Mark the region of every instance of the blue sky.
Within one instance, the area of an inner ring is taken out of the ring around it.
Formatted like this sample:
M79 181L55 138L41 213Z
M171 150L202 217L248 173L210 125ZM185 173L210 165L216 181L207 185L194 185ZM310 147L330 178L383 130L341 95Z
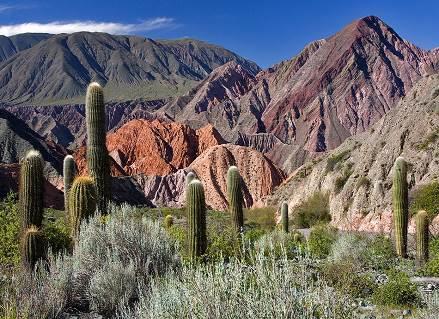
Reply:
M221 0L217 1L179 0L139 0L135 1L89 0L64 1L60 0L35 1L29 0L0 1L0 34L41 31L52 32L69 32L80 29L104 31L121 34L135 34L155 38L177 38L188 37L200 39L223 46L266 67L295 55L310 41L326 37L334 33L355 19L369 15L375 15L380 17L397 31L401 36L423 48L430 49L439 46L439 0L408 0L400 1L378 0L326 1L322 0L294 1L261 1Z

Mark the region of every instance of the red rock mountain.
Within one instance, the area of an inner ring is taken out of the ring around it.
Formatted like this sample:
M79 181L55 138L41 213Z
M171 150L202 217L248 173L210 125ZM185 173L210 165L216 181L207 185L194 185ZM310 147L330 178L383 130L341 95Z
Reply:
M198 155L211 146L222 144L224 141L217 131L211 125L195 130L186 125L174 122L167 122L156 120L151 121L145 120L131 120L122 126L113 133L108 134L107 139L107 147L112 159L112 173L117 176L126 174L131 175L139 174L154 175L160 176L175 172L190 165ZM80 148L76 153L76 161L81 172L85 171L85 148Z
M403 39L391 28L378 18L372 16L355 21L336 34L326 39L311 43L299 54L291 59L259 73L256 78L235 64L231 63L216 70L194 90L174 104L168 105L168 114L174 119L188 123L196 128L210 122L217 127L222 136L231 141L238 139L240 134L245 134L251 137L259 133L268 133L278 139L276 145L291 145L290 158L283 158L290 163L300 162L304 151L308 154L330 150L338 146L348 137L364 131L395 106L411 87L422 77L439 71L439 55L437 50L425 51ZM241 89L214 99L211 92L228 92L223 87L224 83ZM283 166L290 169L284 162L277 162ZM227 81L232 73L234 81Z

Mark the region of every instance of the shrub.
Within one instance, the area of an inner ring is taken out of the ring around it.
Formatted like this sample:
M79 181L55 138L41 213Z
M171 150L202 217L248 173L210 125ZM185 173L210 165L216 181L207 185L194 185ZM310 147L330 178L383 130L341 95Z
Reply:
M428 276L439 276L439 257L437 254L436 256L429 259L425 265L423 271L424 274Z
M396 254L394 250L394 246L389 238L382 236L377 236L370 240L364 252L364 260L366 266L376 270L386 270L392 267L395 263Z
M277 230L267 234L263 236L258 240L254 244L255 253L266 256L270 256L276 258L282 258L286 256L289 259L293 258L301 251L301 247L300 242L293 240L294 233L287 233ZM282 255L285 254L285 256Z
M350 234L340 234L332 246L330 255L327 258L333 262L338 263L346 260L352 262L360 263L363 261L364 253L367 248L368 243L366 239L363 238L358 235Z
M436 131L431 133L425 138L425 140L415 146L419 150L427 150L431 144L435 143L439 138L439 130Z
M357 181L356 188L357 190L362 187L369 188L371 183L369 178L365 176L363 176Z
M245 209L244 214L245 224L257 226L265 230L270 230L274 229L276 225L275 220L275 216L276 208L272 207L264 207L260 208Z
M17 206L16 195L10 192L7 197L2 201L0 203L0 264L4 267L11 267L16 265L20 262L19 239L20 225L18 215L18 210Z
M177 253L177 245L171 239L159 222L132 218L133 209L127 206L121 208L111 207L112 211L105 219L98 215L81 224L81 230L71 255L63 255L58 258L51 257L50 273L42 273L45 281L38 281L38 277L28 284L29 288L23 286L11 287L7 296L3 298L5 304L16 304L17 313L23 313L31 303L20 301L31 292L48 304L55 304L62 309L67 305L85 313L91 309L107 316L111 316L120 304L126 302L131 302L138 293L138 287L142 284L146 285L154 276L162 275L175 268L180 267L180 259ZM46 314L35 312L35 318L45 318ZM45 295L45 289L57 290L53 294Z
M64 251L68 251L71 247L70 230L60 218L54 222L51 222L44 226L43 232L48 241L49 245L53 253L60 253Z
M334 186L334 190L337 195L343 188L349 178L353 172L348 166L347 168L345 168L341 176L339 176L335 179Z
M337 233L336 229L328 225L317 225L312 228L308 241L308 248L311 254L318 258L324 258L328 256L331 251L331 248L337 237Z
M370 275L361 273L362 269L360 265L350 259L327 263L323 268L323 277L330 285L340 291L341 293L346 294L355 298L364 298L371 295L376 287L376 285Z
M387 282L381 286L378 287L373 294L373 300L377 305L388 306L414 306L418 305L420 301L420 297L415 284L411 283L410 278L406 273L394 270L390 270L387 274L388 278Z
M331 172L336 168L337 164L341 163L342 162L348 158L350 153L350 150L345 150L338 154L330 156L327 160L327 164L326 166L325 173Z
M246 318L250 319L263 318L300 318L305 319L318 318L322 319L337 318L354 318L354 311L351 299L332 290L322 281L314 282L314 275L310 270L305 259L290 261L285 258L279 260L257 253L251 261L251 267L239 261L233 260L227 264L221 262L204 264L194 267L189 265L184 267L181 272L171 272L165 277L153 281L150 287L140 290L139 302L133 307L126 306L120 309L119 318L144 319L149 318Z
M436 181L422 186L414 192L410 207L411 214L416 214L418 210L423 210L427 211L428 215L432 220L439 212L439 182Z
M301 228L309 228L320 222L328 222L332 219L329 213L329 195L325 194L321 192L316 192L304 202L294 209L293 213L292 222L296 227Z
M241 248L240 241L235 232L230 227L226 227L220 231L210 231L208 238L208 247L206 252L206 256L209 261L219 261L223 260L227 261L231 259L229 258L240 256Z

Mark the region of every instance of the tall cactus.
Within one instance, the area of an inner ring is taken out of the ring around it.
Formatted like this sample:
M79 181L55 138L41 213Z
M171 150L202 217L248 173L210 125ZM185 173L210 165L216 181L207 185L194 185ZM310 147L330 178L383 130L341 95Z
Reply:
M428 249L429 239L429 224L428 215L426 211L421 210L417 213L415 217L416 225L416 244L417 258L417 262L419 266L423 266L428 259L428 253L429 247Z
M282 228L283 232L287 233L289 232L289 228L288 211L288 204L287 202L283 202L281 208L281 216Z
M405 258L407 255L407 232L409 215L408 212L408 196L407 173L407 164L403 157L398 157L395 162L393 180L393 191L392 189L393 197L392 201L393 207L393 211L395 238L396 251L399 256Z
M111 185L109 159L108 151L106 145L106 121L104 105L104 96L102 87L97 83L91 83L87 89L86 102L86 115L87 137L87 158L88 170L96 185L97 199L97 205L99 210L105 214L107 203L110 199L110 192Z
M37 227L41 227L43 219L43 190L44 182L43 167L44 165L43 160L39 152L31 149L27 154L21 163L20 171L19 192L19 202L21 217L22 231L24 231L34 224Z
M39 260L42 259L42 260L46 259L47 253L47 242L45 237L35 226L31 226L30 228L25 231L22 238L21 247L22 264L25 269L32 271Z
M232 166L228 169L227 178L227 190L228 196L229 210L231 215L233 228L239 234L242 230L244 222L243 213L243 204L242 183L242 179L236 166Z
M188 255L191 260L195 260L198 257L204 255L207 247L206 220L206 210L204 190L202 183L199 180L195 179L187 186L186 194L187 212L189 225L188 234Z
M93 181L90 177L83 176L76 178L70 190L69 195L69 209L70 221L72 233L72 238L77 238L80 228L81 221L90 217L93 215L96 209L96 192L95 185Z
M73 182L76 175L76 167L75 162L73 156L69 155L67 155L64 159L63 164L63 168L64 190L64 205L66 213L68 213L68 195Z

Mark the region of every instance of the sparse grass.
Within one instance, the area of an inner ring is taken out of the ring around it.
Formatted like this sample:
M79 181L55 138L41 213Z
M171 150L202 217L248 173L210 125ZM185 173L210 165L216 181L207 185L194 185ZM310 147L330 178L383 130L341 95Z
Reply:
M371 183L370 179L368 177L364 176L363 176L357 180L356 188L357 190L362 187L364 187L366 189L370 187Z
M335 170L338 165L336 165L343 162L349 157L350 151L351 150L345 150L338 154L330 156L327 160L327 164L326 166L325 173L331 172Z
M439 130L435 130L437 131L431 133L426 137L424 141L416 145L416 148L419 150L425 150L429 149L430 145L436 142L439 138Z

